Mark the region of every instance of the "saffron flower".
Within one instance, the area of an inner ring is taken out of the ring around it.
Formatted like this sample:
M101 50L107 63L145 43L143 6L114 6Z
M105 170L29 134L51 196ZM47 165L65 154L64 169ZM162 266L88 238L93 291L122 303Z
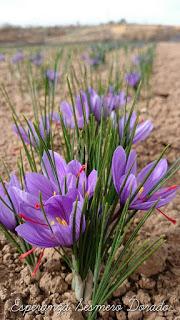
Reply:
M97 66L102 63L102 62L99 56L97 55L91 55L88 53L86 53L81 56L82 60L91 66Z
M86 118L86 122L90 121L89 120L89 112L90 114L87 96L85 92L83 91L81 91L80 95L78 95L75 99L75 114L77 122L78 127L81 129L84 127L84 114ZM73 106L66 101L63 101L60 105L60 111L62 115L63 120L66 127L73 128L75 127L75 121L73 109ZM58 123L60 122L59 115L59 114L54 112L53 115L53 120Z
M0 62L4 62L5 60L5 55L1 53L0 54Z
M113 182L120 199L120 204L124 205L129 197L133 200L130 203L129 208L133 210L147 210L156 204L156 208L171 222L175 223L175 221L163 213L159 208L170 202L174 198L176 194L177 186L172 186L159 189L153 192L153 189L157 184L165 175L168 169L167 160L162 158L151 173L150 172L156 162L151 162L145 167L137 174L136 152L132 150L127 158L125 151L120 145L114 152L112 162L112 172ZM148 173L150 174L145 182L137 193L138 188L144 181Z
M41 193L43 204L52 197L59 195L65 196L73 192L77 198L78 195L79 200L83 200L86 195L90 198L92 197L96 186L97 178L97 171L93 169L87 177L85 171L87 167L76 160L73 160L68 163L57 153L50 150L48 154L44 152L42 159L42 168L43 174L37 173L27 173L25 176L25 190L19 190L18 188L14 188L14 191L21 204L25 204L29 206L33 209L40 210L39 196ZM54 166L56 169L55 171Z
M127 73L125 77L125 79L128 85L136 89L140 81L141 77L140 73L136 72L129 72L131 73Z
M30 60L30 63L31 61L34 65L38 66L42 65L43 61L43 57L41 53L36 53L36 54L31 56L29 60Z
M56 82L58 80L59 76L59 72L58 72L54 70L48 69L46 72L46 76L49 81L52 82Z
M19 204L18 200L14 191L14 186L17 190L21 190L20 185L18 180L15 174L11 174L10 181L5 183L5 187L7 191L7 194L2 184L0 184L0 223L2 223L8 230L13 231L17 225L16 213L18 213L19 209Z
M51 197L44 203L44 207L46 212L46 220L42 211L42 210L33 209L27 205L22 205L20 209L24 212L19 216L26 221L24 223L16 227L16 231L20 237L35 247L42 248L46 248L62 246L69 247L73 244L73 227L75 221L75 231L76 235L75 240L78 240L80 233L84 231L85 227L85 220L82 216L83 201L76 201L76 196L73 192L66 196L57 195Z
M12 58L12 63L14 63L15 64L20 62L24 60L24 56L23 52L20 51L16 53Z
M33 173L27 173L25 176L25 190L21 190L16 187L12 188L17 198L20 208L19 215L24 221L24 223L16 227L17 234L34 247L31 250L20 256L22 260L38 248L42 249L39 259L33 273L34 276L41 262L43 254L45 248L61 246L68 247L72 246L74 242L78 240L86 225L84 216L82 216L82 210L85 196L92 198L96 186L97 178L97 171L93 169L87 177L85 172L86 166L81 164L77 160L73 160L68 163L58 154L50 150L48 154L44 153L42 160L43 174ZM41 207L42 203L38 200L41 193L43 208ZM56 174L53 167L56 166ZM54 166L52 164L53 160Z
M102 116L105 118L111 116L112 112L117 109L125 105L128 100L129 102L129 98L126 98L126 94L122 91L121 91L117 94L116 94L110 89L107 95L102 96L98 95L94 89L90 88L89 91L90 99L90 103L91 111L94 115L97 121L100 121Z
M17 129L17 125L13 125L13 130L19 137L21 136L25 143L33 145L35 147L36 145L40 145L40 140L37 133L33 123L32 122L28 120L28 128L26 129L19 125ZM39 123L39 132L43 140L47 138L49 134L50 130L50 121L48 117L47 116L45 121L45 118L41 118L40 122Z
M113 112L119 108L120 108L126 104L126 100L129 101L129 97L126 98L125 92L121 91L116 94L109 90L108 94L103 96L98 95L96 91L92 88L89 88L87 93L83 91L75 98L75 113L78 127L82 129L84 126L84 116L86 117L86 121L88 124L90 113L93 113L95 117L98 122L100 121L102 116L106 118L110 116L113 117ZM67 102L68 101L63 101L60 105L60 111L62 115L63 120L66 127L75 128L75 123L74 114L72 105ZM60 122L59 115L58 113L53 113L53 120L58 123Z
M147 121L143 121L137 125L134 136L133 141L134 144L140 141L142 141L146 139L149 135L151 132L153 128L153 125L151 121L149 120L145 120ZM119 121L119 135L121 140L123 139L125 127L127 123L129 115L127 113L126 115L122 117ZM137 117L136 112L133 112L130 119L129 126L129 133L132 134L135 124Z

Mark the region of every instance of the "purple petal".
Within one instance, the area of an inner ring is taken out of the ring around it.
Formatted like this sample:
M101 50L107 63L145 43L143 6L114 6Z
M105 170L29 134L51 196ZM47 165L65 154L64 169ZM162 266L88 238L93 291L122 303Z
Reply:
M136 191L137 187L137 182L136 177L132 174L130 174L127 179L120 196L120 200L122 204L125 204L128 198ZM123 185L126 178L126 175L124 175L121 179L120 183L121 183L120 188L120 190Z
M165 159L161 159L149 177L143 186L143 189L142 196L145 196L155 185L165 174L167 171L168 166L167 164L167 160ZM151 162L151 163L147 165L144 169L141 170L137 177L138 184L139 183L143 182L143 181L152 168L155 162Z
M70 174L71 173L77 177L77 176L79 173L82 166L82 165L79 161L75 160L73 160L69 162L67 166L67 170Z
M15 215L7 206L0 201L0 222L8 229L13 231L15 228L17 224L16 220ZM5 202L9 205L10 205L9 200L8 202L7 196L4 196L3 198Z
M24 223L16 227L16 231L20 237L21 237L26 241L32 245L35 246L42 248L46 248L55 247L59 245L59 242L48 227L47 228L42 226L37 225L33 225L30 223Z
M38 197L39 197L40 193L42 194L42 198L44 201L46 200L53 195L54 191L58 191L56 190L54 190L54 186L52 184L50 180L41 174L36 173L32 172L34 173L28 173L25 175L26 187L26 191Z
M112 175L115 188L117 192L118 193L120 189L120 180L125 171L126 161L126 154L124 150L120 145L119 148L118 146L114 152L112 160Z
M135 150L131 150L131 151L128 158L125 171L125 174L131 173L135 175L136 175L137 169L137 163L136 158L137 160L137 155Z
M133 143L136 143L140 141L144 140L148 137L151 132L153 128L153 125L151 121L148 120L138 125L136 129L135 135L133 141Z
M43 174L56 183L57 183L57 181L55 173L53 169L54 165L55 166L59 180L61 181L63 179L67 172L67 166L65 161L58 153L50 151L49 149L49 154L52 162L53 164L53 168L46 152L44 152L42 159L42 166Z
M96 170L92 170L88 177L87 182L87 188L86 192L88 193L90 199L94 193L97 181L97 172Z
M60 110L62 114L63 119L65 126L72 128L76 127L75 126L75 123L74 118L72 106L68 103L69 102L64 101L60 104Z

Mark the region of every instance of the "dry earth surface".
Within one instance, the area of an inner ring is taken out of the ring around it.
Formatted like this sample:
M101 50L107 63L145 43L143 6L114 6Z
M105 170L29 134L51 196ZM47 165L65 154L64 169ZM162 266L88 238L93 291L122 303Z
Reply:
M136 320L140 319L159 320L167 319L171 320L180 318L180 268L180 221L179 217L180 199L177 197L174 201L165 208L167 214L171 216L177 220L176 225L172 225L159 214L155 212L144 228L141 234L142 237L150 235L156 237L161 234L165 234L167 240L165 245L152 257L122 286L113 294L113 298L110 303L123 305L123 311L117 313L112 312L99 315L99 319ZM8 244L2 237L0 245L0 319L7 320L15 319L36 320L46 319L47 320L54 320L58 319L65 320L79 320L83 319L83 315L78 312L73 311L75 303L75 299L71 290L71 274L68 274L66 269L55 253L51 253L47 249L43 259L43 263L41 277L39 281L33 280L30 275L28 269L19 262L18 255ZM145 165L149 161L153 160L161 152L163 147L169 143L171 147L168 155L169 165L177 158L180 147L180 78L179 74L180 66L180 43L171 43L163 42L157 44L156 56L152 78L149 105L145 99L141 103L141 109L144 114L152 119L154 123L154 131L147 141L137 147L139 154L140 166ZM5 160L8 156L8 159L12 169L15 165L17 152L16 139L13 135L11 129L11 116L4 102L0 106L0 154ZM23 316L21 312L11 313L10 309L17 298L24 304L41 304L41 305L64 302L70 305L70 311L58 315L49 311L44 316L40 313L29 313ZM141 304L155 304L157 305L163 301L171 307L168 312L127 312L130 297L136 295ZM178 174L173 179L172 184L177 184L178 180ZM27 112L21 105L18 111Z

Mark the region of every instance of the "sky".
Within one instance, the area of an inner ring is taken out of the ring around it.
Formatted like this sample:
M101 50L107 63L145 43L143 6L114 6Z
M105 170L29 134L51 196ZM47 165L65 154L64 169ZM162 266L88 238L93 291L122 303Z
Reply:
M119 22L123 17L129 22L155 24L176 25L180 25L180 0L88 0L90 1L84 0L0 0L0 25L8 23L14 25L20 25L25 26L32 25L36 26L37 25L63 25L80 23L81 24L96 24L111 21Z

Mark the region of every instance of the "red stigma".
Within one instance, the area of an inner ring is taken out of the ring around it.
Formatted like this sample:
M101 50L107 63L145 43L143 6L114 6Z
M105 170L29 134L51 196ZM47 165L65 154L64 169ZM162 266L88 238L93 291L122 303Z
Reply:
M25 259L26 257L33 253L33 252L37 249L33 247L33 248L26 252L20 255L19 258L21 260Z
M86 170L87 165L85 164L83 165L82 165L77 175L78 178L82 172Z
M179 186L175 185L171 185L173 186L168 187L168 191L173 190L174 190Z
M35 267L34 271L32 272L32 276L33 278L36 274L38 270L42 260L44 254L44 250L46 249L43 249L40 254L39 257L39 258Z
M40 209L41 207L39 203L36 203L34 207L36 208L34 209Z
M176 224L176 220L172 218L167 215L162 211L158 208L156 208L158 211L159 212L169 221L174 224Z
M39 222L33 219L26 216L25 214L21 213L19 215L20 219L21 218L28 222L34 223L37 224L44 226L47 226L47 224Z

